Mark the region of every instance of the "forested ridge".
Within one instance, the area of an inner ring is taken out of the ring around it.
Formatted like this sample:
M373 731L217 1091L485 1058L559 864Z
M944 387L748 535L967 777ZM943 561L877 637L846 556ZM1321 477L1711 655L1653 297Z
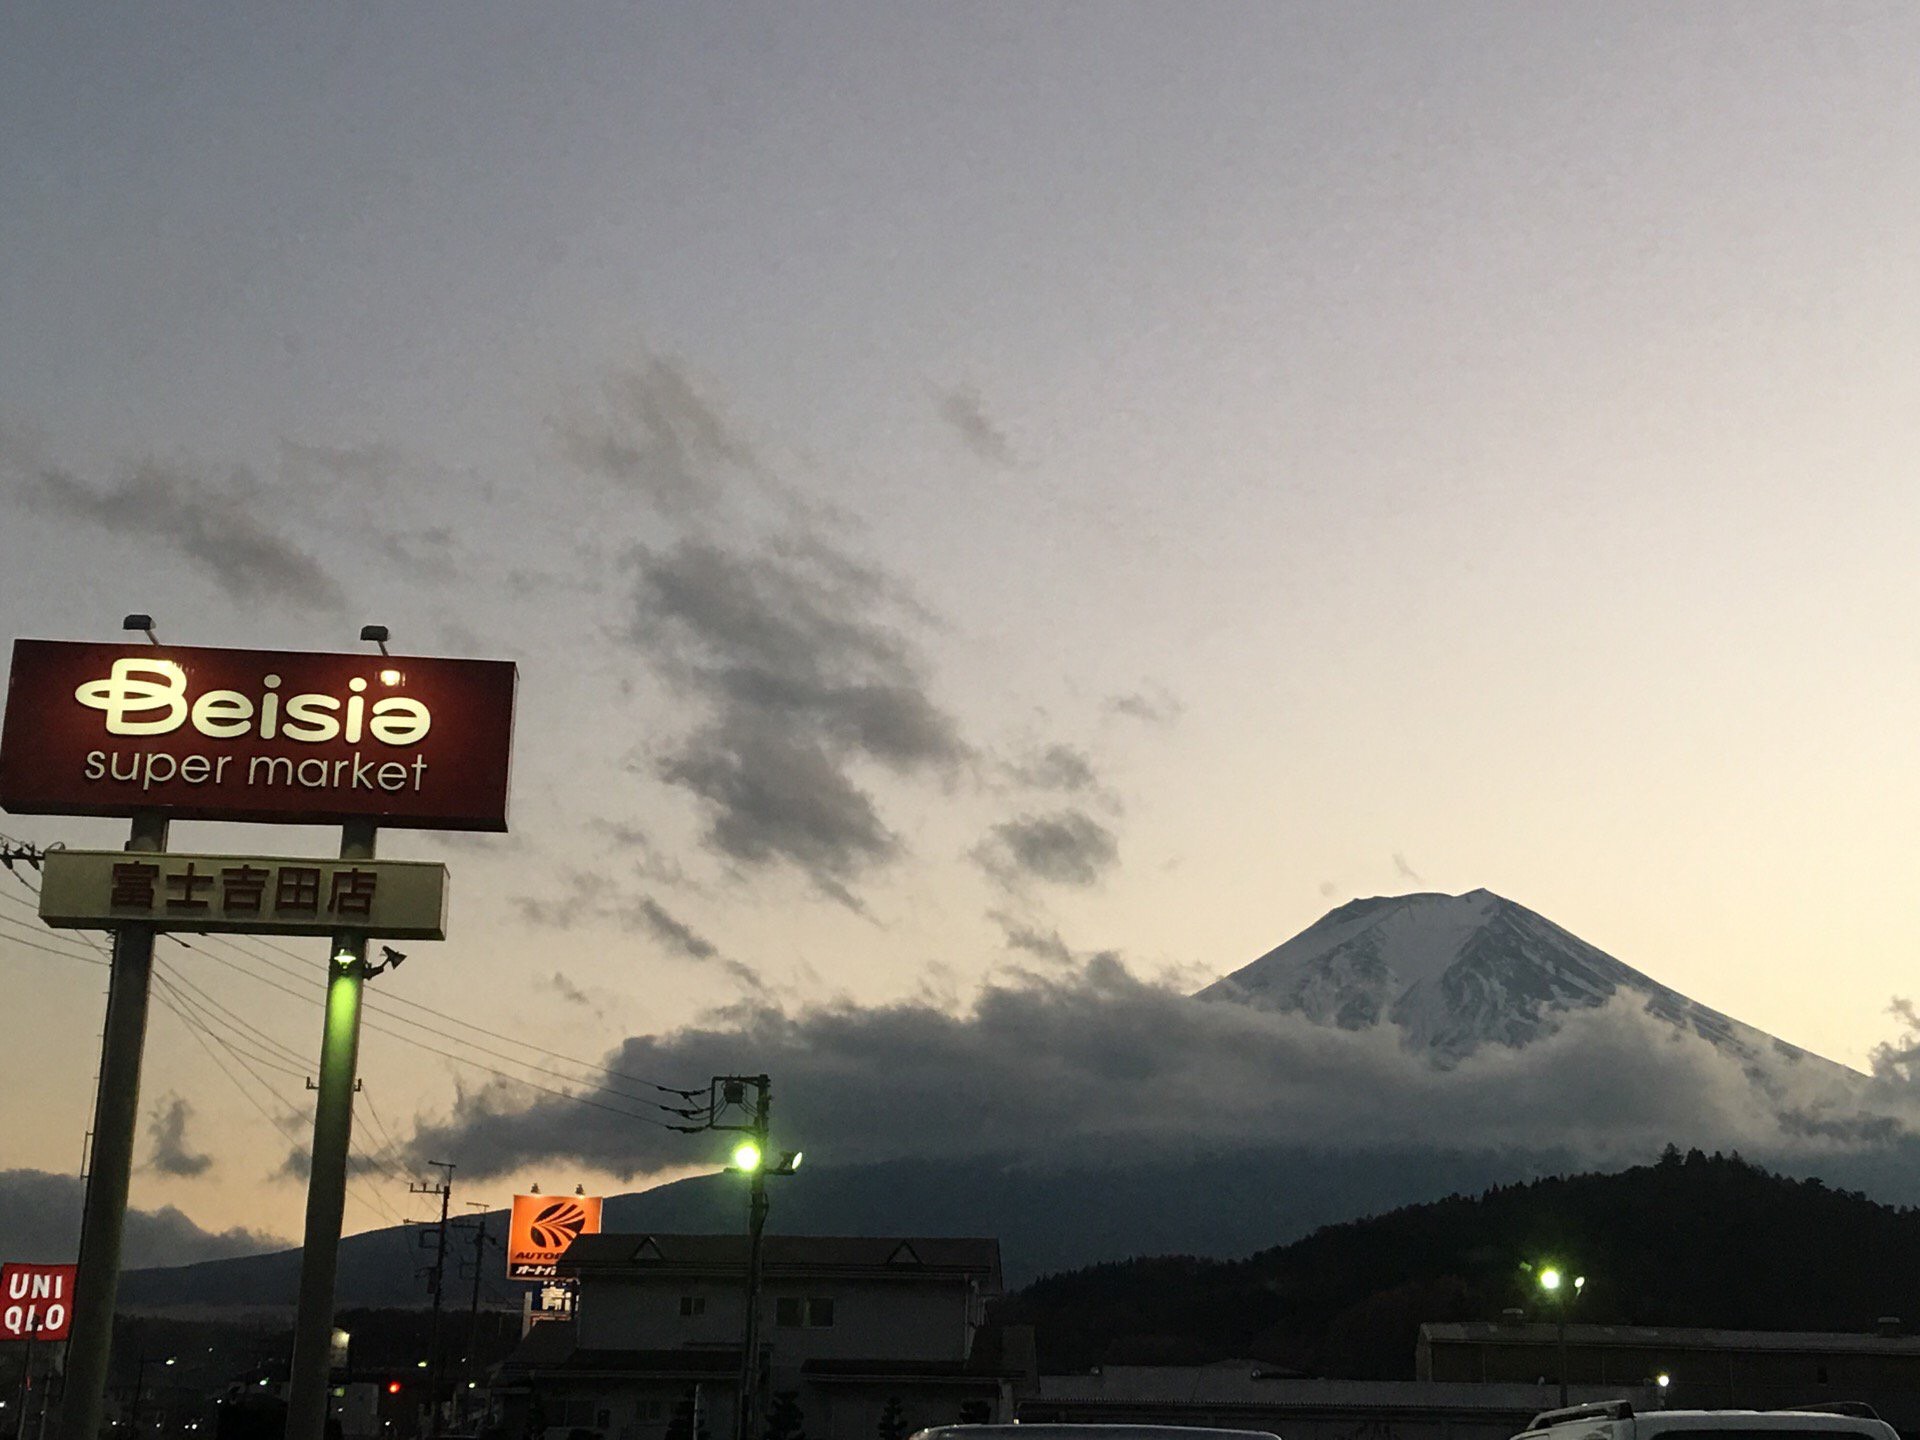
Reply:
M1043 1278L1007 1300L1004 1319L1037 1326L1043 1369L1057 1373L1105 1363L1190 1363L1246 1357L1324 1375L1358 1378L1412 1378L1417 1327L1424 1321L1495 1319L1509 1307L1526 1307L1530 1318L1551 1318L1523 1264L1553 1261L1588 1280L1569 1317L1584 1322L1764 1329L1869 1331L1881 1315L1906 1315L1920 1305L1920 1209L1882 1205L1860 1193L1775 1175L1738 1157L1668 1148L1657 1164L1616 1172L1560 1176L1447 1198L1321 1229L1298 1241L1231 1262L1184 1257L1136 1258Z

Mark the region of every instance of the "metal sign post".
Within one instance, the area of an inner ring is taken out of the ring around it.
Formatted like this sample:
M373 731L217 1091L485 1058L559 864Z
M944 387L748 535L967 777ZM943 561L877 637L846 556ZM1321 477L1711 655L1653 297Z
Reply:
M121 1259L124 1223L137 1132L139 1087L149 1003L154 926L125 923L115 930L90 1161L73 1298L74 1309L60 1413L59 1440L95 1440L100 1430ZM127 851L150 853L165 850L169 826L165 816L149 811L134 814Z
M363 991L367 976L365 932L342 932L332 937L289 1393L287 1440L324 1440L328 1403L336 1278L344 1212ZM342 828L341 858L367 861L374 858L376 831L371 822L353 822Z

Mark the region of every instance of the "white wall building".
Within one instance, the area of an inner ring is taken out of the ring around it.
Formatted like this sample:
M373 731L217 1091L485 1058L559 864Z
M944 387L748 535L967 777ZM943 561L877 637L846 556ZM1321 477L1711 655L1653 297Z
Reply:
M998 1242L990 1239L766 1236L764 1244L760 1328L764 1390L758 1406L762 1420L782 1393L797 1397L807 1440L878 1440L882 1416L894 1400L907 1431L968 1416L1011 1420L1015 1387L1034 1370L1030 1331L1009 1337L987 1325L987 1304L1002 1293ZM581 1237L563 1254L558 1270L579 1287L575 1320L538 1325L498 1378L510 1398L510 1431L565 1439L576 1428L610 1440L666 1440L676 1412L696 1403L710 1440L732 1440L744 1310L744 1235L601 1234Z

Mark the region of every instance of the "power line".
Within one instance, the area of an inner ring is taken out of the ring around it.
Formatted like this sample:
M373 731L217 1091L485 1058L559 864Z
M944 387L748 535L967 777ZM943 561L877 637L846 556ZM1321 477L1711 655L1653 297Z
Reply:
M362 1022L371 1030L462 1065L557 1098L663 1128L673 1128L668 1122L543 1084L425 1042L369 1020ZM675 1096L690 1098L701 1093L616 1071L495 1032L416 1001L394 996L391 1000L434 1015L471 1030L587 1070L592 1070ZM415 1020L389 1015L391 1021L526 1069L543 1073L573 1084L593 1083L579 1077L487 1047ZM322 997L296 991L208 949L200 952L270 988L312 1005L324 1006ZM257 960L283 976L289 974L286 967L221 935L202 935L198 940L212 940L250 959ZM615 1098L675 1114L683 1113L673 1107L599 1083L594 1088ZM89 959L72 952L54 950L30 940L15 942L73 959ZM304 965L304 958L262 938L261 945ZM164 937L189 950L201 948L170 932ZM32 894L39 891L22 877L18 877ZM89 963L106 964L101 959Z
M486 1037L622 1081L690 1100L700 1097L705 1091L666 1085L658 1081L622 1072L483 1027L460 1017L406 997L389 994L369 997L369 1009L384 1009L390 1005L399 1005L424 1012ZM588 1083L579 1077L477 1045L461 1037L401 1016L389 1016L397 1023L410 1025L455 1043L468 1045L482 1053L574 1083ZM195 937L202 944L211 941L284 974L292 974L286 966L224 934L206 934ZM253 936L254 943L304 967L309 960L264 936ZM596 1087L620 1098L678 1114L676 1108L596 1082ZM201 948L170 932L165 937L188 949ZM30 892L38 895L38 890L22 878Z
M393 1004L419 1010L487 1037L583 1068L598 1071L613 1078L671 1095L690 1098L704 1094L704 1090L670 1086L656 1080L625 1073L480 1026L472 1022L407 997L389 993L377 997L374 1003L380 1007ZM255 943L301 964L307 963L306 959L263 936L253 936ZM211 937L249 954L242 946L226 937ZM254 955L268 964L284 970L268 957ZM645 1100L640 1103L659 1103ZM460 1037L444 1036L456 1040Z
M9 943L63 958L99 966L108 966L111 962L69 950L57 949L33 939L7 934L0 937Z
M404 996L386 994L369 998L372 1008L382 1009L395 1004L422 1011L483 1036L616 1079L671 1095L689 1098L702 1095L704 1091L664 1085L657 1081L625 1073L492 1030ZM583 1083L581 1078L479 1046L473 1046L471 1041L414 1020L389 1015L397 1023L413 1025L432 1034L531 1069L536 1069L574 1083ZM289 973L285 967L267 956L250 951L226 936L211 937L251 958L258 959L281 973ZM597 1087L634 1102L671 1111L673 1107L602 1084ZM262 937L250 937L266 948L304 965L305 959Z
M572 1092L557 1089L469 1058L462 1054L439 1048L399 1031L365 1020L365 1028L460 1064L555 1097L662 1128L671 1128L666 1121L603 1103ZM302 994L221 956L207 952L211 959L247 975L255 981L312 1005L323 1005L321 997ZM401 1019L400 1024L410 1024L431 1034L460 1043L460 1039ZM609 1091L620 1098L635 1099L623 1092ZM511 1063L526 1064L507 1056L500 1056ZM636 1103L649 1104L657 1103L643 1100ZM575 1079L561 1074L561 1079Z
M168 992L178 1004L191 1008L197 1021L227 1049L236 1056L244 1055L258 1065L294 1079L306 1079L306 1070L270 1054L264 1055L240 1043L242 1036L229 1037L220 1033L201 1001L189 1000L177 987L182 983L181 977L163 965L156 965L156 975L168 988ZM225 1022L229 1030L232 1022Z
M203 1005L209 1007L226 1018L231 1026L248 1035L283 1061L303 1068L300 1073L305 1075L306 1057L229 1009L182 974L177 967L165 967L173 980L193 993Z
M250 1075L259 1087L289 1111L297 1113L298 1107L291 1103L260 1075L218 1034L195 1020L182 1005L181 998L163 978L160 982L162 1003L181 1020L227 1079L235 1085L255 1108L296 1152L304 1146L298 1135L288 1130L278 1117L265 1107L255 1092L230 1071L211 1047L209 1041L226 1051L236 1064ZM372 1193L355 1190L356 1196L395 1225L404 1225L404 1219Z

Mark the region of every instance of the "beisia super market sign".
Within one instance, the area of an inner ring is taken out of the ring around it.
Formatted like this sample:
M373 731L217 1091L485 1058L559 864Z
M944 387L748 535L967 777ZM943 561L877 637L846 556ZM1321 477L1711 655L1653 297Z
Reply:
M330 824L362 819L404 828L504 831L517 668L511 662L18 640L15 644L0 743L0 807L19 814L120 815L151 809L181 819Z

